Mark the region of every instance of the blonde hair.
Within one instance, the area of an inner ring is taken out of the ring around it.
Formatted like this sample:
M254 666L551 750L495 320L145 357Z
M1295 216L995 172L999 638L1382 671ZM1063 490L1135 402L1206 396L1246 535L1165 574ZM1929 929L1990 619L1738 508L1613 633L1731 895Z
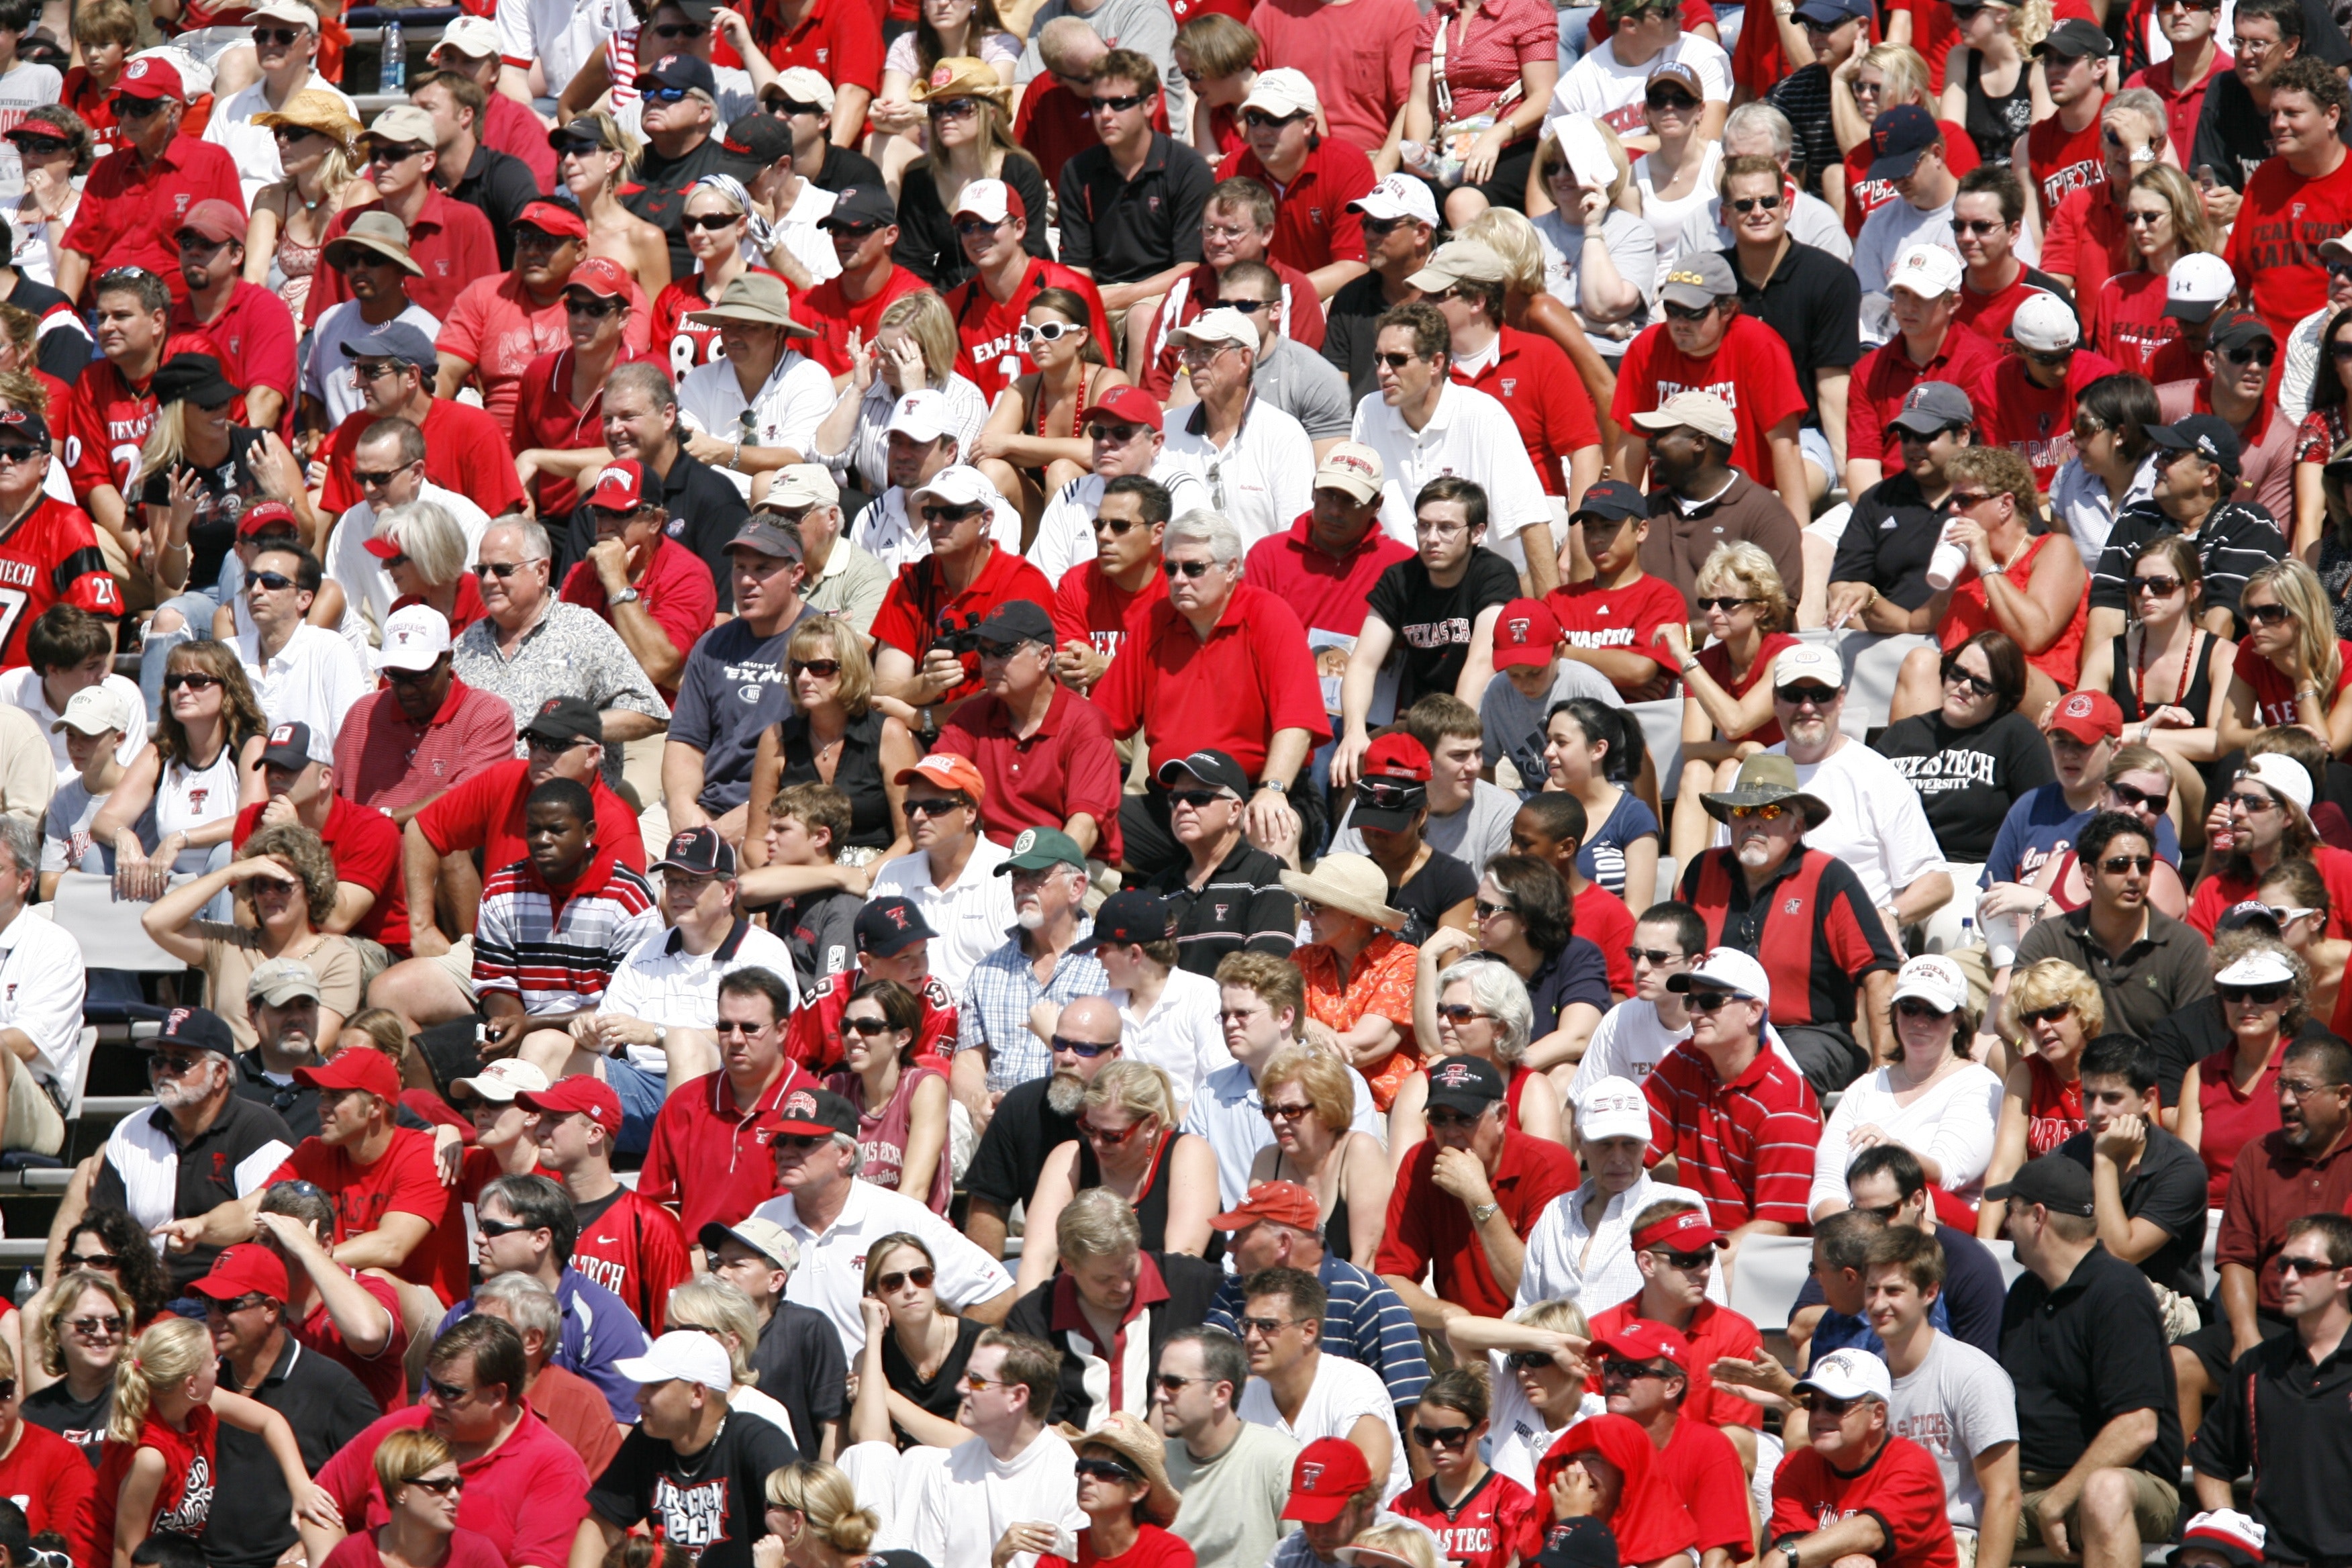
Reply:
M586 124L596 132L599 150L619 153L621 161L619 166L609 178L608 184L615 187L634 178L642 159L641 148L635 139L625 134L611 113L599 110L574 117L573 125Z
M180 465L185 454L185 401L176 399L157 407L149 434L139 450L138 474L168 474L173 468Z
M1165 1071L1136 1059L1123 1058L1103 1068L1087 1088L1083 1104L1089 1112L1117 1106L1139 1121L1147 1116L1156 1118L1163 1131L1174 1128L1172 1092Z
M1520 1325L1582 1339L1590 1337L1590 1325L1586 1312L1576 1300L1566 1298L1555 1298L1532 1303L1507 1314L1507 1321Z
M1708 554L1695 578L1695 588L1704 595L1712 588L1737 587L1747 596L1759 601L1758 620L1759 629L1767 633L1790 629L1794 610L1786 588L1769 554L1759 545L1746 541L1718 545Z
M435 501L421 500L387 509L378 516L374 537L394 543L427 584L437 587L455 581L465 573L467 547L464 532L446 510Z
M1615 173L1606 193L1612 205L1623 205L1633 185L1633 165L1621 140L1612 129L1597 119L1590 121L1599 132L1605 150ZM1539 179L1546 186L1567 160L1563 146L1556 136L1547 136L1542 142L1538 155Z
M978 155L984 177L1000 178L1005 160L1014 156L1035 163L1034 158L1013 138L1006 107L1007 90L1001 88L976 88L955 96L971 98L979 123ZM934 132L926 137L929 146L923 161L937 181L950 173L950 153L942 138ZM993 69L972 57L950 57L939 61L933 68L970 67L973 75ZM1047 215L1041 213L1025 214L1025 222L1034 228L1044 224Z
M1410 1524L1373 1525L1357 1534L1350 1544L1355 1547L1375 1550L1408 1563L1414 1568L1443 1568L1433 1544L1433 1537L1427 1529Z
M709 1331L729 1349L732 1378L739 1386L756 1382L756 1374L750 1363L748 1348L758 1341L760 1330L757 1312L747 1294L732 1282L699 1275L677 1285L669 1294L666 1320L667 1329Z
M2178 248L2182 255L2196 253L2218 254L2218 242L2198 191L2182 171L2169 164L2157 163L2139 172L2131 182L2131 191L2147 190L2162 197L2168 209Z
M787 647L787 659L807 659L821 644L831 650L831 657L839 664L837 699L851 720L862 719L872 706L873 671L862 639L829 616L805 618L793 633Z
M184 1384L213 1358L212 1340L203 1324L168 1315L142 1332L115 1364L113 1402L107 1431L109 1440L124 1444L134 1444L142 1434L156 1392Z
M2334 614L2327 594L2313 569L2299 559L2290 557L2264 565L2250 574L2240 597L2258 585L2267 587L2294 622L2304 671L2323 693L2332 693L2342 672L2341 658L2335 633Z
M1906 44L1884 43L1866 50L1857 69L1879 69L1885 81L1880 100L1880 113L1898 105L1921 103L1925 99L1930 79L1928 66L1919 52Z
M41 1321L45 1343L43 1368L53 1376L62 1377L66 1370L62 1356L61 1343L65 1321L79 1310L83 1296L94 1289L105 1296L123 1322L126 1338L135 1326L137 1311L131 1300L116 1280L91 1269L75 1269L61 1278L51 1290Z
M446 1440L424 1428L400 1428L384 1435L373 1458L374 1472L388 1503L394 1500L401 1488L440 1465L452 1462L454 1457Z
M1274 1089L1286 1083L1297 1083L1306 1093L1314 1109L1316 1119L1336 1136L1343 1136L1353 1123L1353 1090L1345 1067L1330 1053L1303 1046L1295 1046L1278 1052L1267 1064L1259 1080L1260 1099L1270 1100Z
M763 1489L769 1504L802 1513L813 1535L832 1550L849 1555L867 1552L881 1523L874 1510L858 1508L855 1489L845 1473L832 1464L803 1459L770 1473Z
M1545 268L1541 244L1533 223L1522 214L1503 206L1491 206L1460 231L1460 237L1484 244L1503 262L1506 271L1503 282L1507 292L1535 296L1545 291Z
M2021 1038L2025 1036L2021 1015L2062 1003L2072 1004L2086 1043L2105 1032L2105 1014L2103 997L2095 983L2081 970L2063 959L2051 958L2036 962L2012 973L2002 1018L2009 1030Z
M901 296L884 310L877 328L903 330L919 347L928 375L942 384L951 374L961 346L952 316L940 294L926 288Z

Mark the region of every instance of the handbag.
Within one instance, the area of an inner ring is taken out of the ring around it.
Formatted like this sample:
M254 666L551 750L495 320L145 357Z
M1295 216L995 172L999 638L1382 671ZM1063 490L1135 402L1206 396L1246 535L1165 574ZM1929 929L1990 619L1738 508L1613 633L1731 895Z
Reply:
M1450 19L1441 18L1432 46L1432 77L1435 94L1438 123L1432 142L1434 181L1448 191L1461 185L1467 158L1478 137L1495 127L1523 92L1523 81L1514 81L1485 113L1458 119L1453 118L1453 97L1446 75L1445 65Z

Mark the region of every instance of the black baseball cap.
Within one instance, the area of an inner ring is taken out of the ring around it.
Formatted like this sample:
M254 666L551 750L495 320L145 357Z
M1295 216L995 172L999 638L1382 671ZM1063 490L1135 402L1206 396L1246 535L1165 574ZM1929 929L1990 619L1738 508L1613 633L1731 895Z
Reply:
M1157 895L1138 889L1124 889L1105 900L1094 918L1090 935L1073 944L1072 951L1088 952L1106 943L1127 945L1164 941L1170 937L1171 920L1167 901Z
M1488 1105L1505 1098L1507 1087L1496 1067L1483 1058L1465 1055L1444 1058L1429 1068L1426 1105L1432 1109L1442 1107L1475 1116L1482 1114Z
M260 759L263 764L299 771L310 763L311 730L305 722L291 721L275 726L269 732L267 744Z
M1648 516L1647 499L1637 487L1625 481L1601 480L1588 488L1570 520L1571 524L1588 514L1612 522Z
M713 827L703 826L684 830L672 837L662 858L649 868L656 870L674 869L691 876L735 876L737 869L736 850Z
M761 171L792 155L793 146L791 130L784 121L761 110L741 116L729 126L719 150L730 159L749 166L753 172Z
M1938 143L1943 132L1932 114L1918 105L1901 105L1880 113L1872 123L1870 137L1873 158L1867 175L1872 180L1894 180L1906 177L1914 172L1921 153Z
M717 86L712 65L699 57L682 53L663 56L635 77L633 85L640 93L651 86L701 92L716 102Z
M2207 347L2216 350L2238 348L2255 342L2277 342L2269 325L2257 315L2241 311L2213 321L2208 331Z
M228 1058L236 1053L236 1039L226 1022L217 1014L205 1007L182 1007L172 1010L165 1017L157 1036L139 1042L142 1049L158 1050L166 1046L175 1045L215 1052Z
M1181 774L1189 773L1204 784L1231 791L1236 797L1246 800L1252 793L1251 780L1234 759L1222 751L1205 748L1163 763L1155 775L1162 787L1175 788Z
M2114 52L2114 46L2103 29L2092 22L2079 17L2059 21L2032 52L2036 56L2053 54L2073 58L2105 58Z
M919 906L904 897L886 896L871 900L859 910L853 926L856 950L861 956L892 957L914 942L936 938L939 934L928 925Z
M2213 415L2191 415L2170 425L2149 424L2143 426L2149 438L2157 446L2176 453L2192 452L2215 464L2234 479L2241 472L2241 449L2237 435L2226 422Z
M2088 1165L2054 1152L2024 1163L2011 1181L1987 1188L1982 1195L1986 1201L2004 1201L2047 1207L2053 1213L2091 1217L2095 1215L2093 1179ZM1479 1059L1451 1057L1447 1061Z
M844 1097L824 1089L793 1089L787 1094L769 1125L774 1132L786 1135L818 1136L838 1133L856 1138L860 1129L860 1116L856 1107Z
M584 698L566 695L548 699L524 728L525 738L533 736L570 743L583 738L603 743L604 734L601 712Z
M1039 642L1050 648L1055 645L1055 629L1050 616L1042 606L1027 599L1011 599L997 605L975 630L981 639L1001 643Z
M831 211L816 224L819 228L878 228L898 222L897 208L886 187L878 184L862 184L845 187L837 193Z

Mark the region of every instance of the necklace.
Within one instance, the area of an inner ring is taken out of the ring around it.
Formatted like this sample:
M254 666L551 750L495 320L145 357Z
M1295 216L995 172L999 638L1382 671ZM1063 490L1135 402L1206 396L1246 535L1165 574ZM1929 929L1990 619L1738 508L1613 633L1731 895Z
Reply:
M2141 662L2140 654L2145 652L2147 644L2144 625L2135 625L2130 635L2138 638L2138 646L2131 657L2135 700L2142 720L2146 720L2150 711L2146 700L2147 667ZM2197 634L2192 631L2189 647L2183 654L2181 665L2177 676L2173 696L2168 702L2158 706L2178 706L2187 692L2199 640Z

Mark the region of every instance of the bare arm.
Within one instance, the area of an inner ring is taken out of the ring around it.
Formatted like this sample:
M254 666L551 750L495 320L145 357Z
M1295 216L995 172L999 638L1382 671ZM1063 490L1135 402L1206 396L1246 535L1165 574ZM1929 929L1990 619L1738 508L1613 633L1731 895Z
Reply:
M1990 1186L2008 1182L2022 1165L2026 1155L2030 1081L2025 1065L2021 1060L2011 1068L2006 1075L1994 1150L1987 1169L1984 1185ZM2005 1201L1988 1200L1980 1206L1976 1234L1981 1240L2000 1239L2006 1211Z
M673 738L665 742L661 766L662 790L674 832L706 824L709 819L698 802L705 783L705 755L699 749ZM769 742L763 734L759 757L769 756ZM745 836L747 842L754 837L747 821ZM772 787L769 797L755 794L753 799L772 798Z
M2021 1510L2021 1485L2015 1441L1994 1444L1973 1457L1972 1465L1984 1498L1980 1505L1977 1568L2008 1568L2014 1548L2017 1521Z
M950 1095L945 1079L927 1078L916 1087L910 1106L908 1141L904 1148L898 1190L917 1197L929 1192L946 1144Z
M1394 646L1395 632L1379 615L1367 613L1342 678L1341 699L1342 735L1329 763L1332 786L1342 791L1353 785L1358 763L1370 743L1368 719L1378 675ZM1488 640L1491 651L1491 625Z

